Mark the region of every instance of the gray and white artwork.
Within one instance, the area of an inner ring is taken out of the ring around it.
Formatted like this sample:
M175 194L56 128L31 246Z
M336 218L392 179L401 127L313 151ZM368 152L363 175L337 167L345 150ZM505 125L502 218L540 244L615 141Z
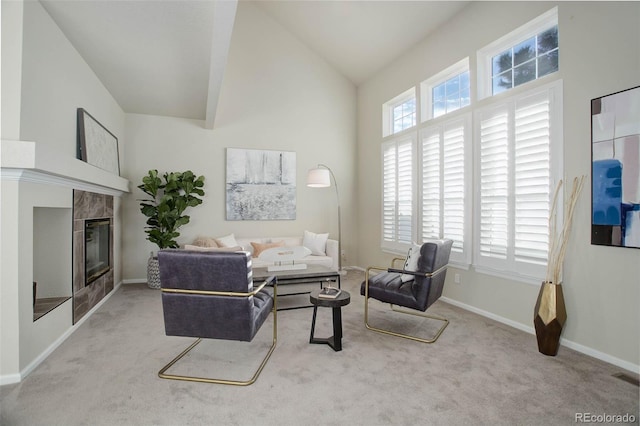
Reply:
M227 148L226 188L226 220L294 220L296 216L296 156L295 152Z

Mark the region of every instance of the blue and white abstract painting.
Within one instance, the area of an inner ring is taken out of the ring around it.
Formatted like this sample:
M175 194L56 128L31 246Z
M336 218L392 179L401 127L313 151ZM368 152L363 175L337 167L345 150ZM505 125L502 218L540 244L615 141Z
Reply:
M226 220L294 220L296 216L296 152L227 148L226 185Z
M592 244L640 248L640 86L628 90L592 100Z

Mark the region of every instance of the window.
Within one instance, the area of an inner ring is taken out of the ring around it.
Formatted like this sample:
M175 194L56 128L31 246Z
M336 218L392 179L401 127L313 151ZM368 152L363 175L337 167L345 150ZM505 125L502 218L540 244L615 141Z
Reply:
M548 248L550 202L552 183L558 180L561 161L561 82L557 82L476 111L476 139L479 148L476 157L476 184L478 192L476 214L474 263L478 267L534 280L544 277Z
M497 94L558 71L559 67L559 49L557 8L554 8L504 37L478 51L479 99Z
M407 136L384 143L382 149L383 190L382 239L382 247L391 250L403 250L414 241L414 207L413 203L414 197L413 193L414 187L414 167L413 163L415 139L414 135Z
M427 80L421 84L421 92L423 96L422 112L423 111L422 121L424 121L447 114L469 105L471 101L470 96L470 83L469 64L468 57Z
M387 136L401 132L416 125L416 101L415 88L411 88L402 94L387 102L383 106L383 136Z
M558 34L557 25L516 45L497 55L492 58L492 94L496 94L520 85L558 70Z
M470 251L468 233L470 226L471 198L468 194L471 164L470 160L471 116L468 114L462 117L450 120L440 125L429 126L421 131L421 170L419 182L421 189L421 241L434 238L449 238L453 240L451 260L466 265L470 264Z

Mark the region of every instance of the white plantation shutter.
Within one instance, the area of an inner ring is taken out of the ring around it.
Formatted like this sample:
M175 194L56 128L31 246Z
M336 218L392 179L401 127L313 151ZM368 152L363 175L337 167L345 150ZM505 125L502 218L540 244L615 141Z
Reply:
M515 143L514 158L515 176L514 183L515 201L514 254L515 260L537 264L546 265L548 253L548 242L549 234L548 219L550 212L550 103L547 92L516 102L515 115Z
M506 259L508 243L509 195L509 115L506 107L500 107L492 111L480 114L480 150L479 155L480 163L479 167L480 177L479 184L480 200L479 205L479 248L480 256L501 259Z
M477 155L478 207L479 215L476 219L475 264L490 269L531 278L543 278L547 261L549 232L548 221L550 210L551 182L561 175L560 165L561 145L561 81L530 91L479 111L476 122L479 147Z
M421 175L422 197L422 221L421 226L422 241L427 239L440 238L441 234L441 218L442 214L441 195L441 150L440 129L437 127L423 130L421 147L422 155L422 171Z
M451 120L441 125L432 126L424 129L421 134L421 230L422 241L434 238L447 238L453 240L451 260L469 264L469 259L465 236L470 208L464 201L471 198L465 196L467 189L467 170L465 166L467 151L466 146L470 141L470 115L466 115L461 118Z
M414 137L410 135L383 144L383 216L382 220L383 232L383 238L382 247L390 249L403 249L413 241L414 220L413 209L413 184L414 168L413 163Z
M465 214L465 140L470 131L465 128L465 122L459 121L445 126L443 145L443 197L444 203L443 214L443 237L453 239L452 254L464 252Z

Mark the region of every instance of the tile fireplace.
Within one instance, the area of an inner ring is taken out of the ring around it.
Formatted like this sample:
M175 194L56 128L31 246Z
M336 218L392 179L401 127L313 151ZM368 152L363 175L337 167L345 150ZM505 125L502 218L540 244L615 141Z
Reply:
M113 263L113 196L74 189L73 194L73 215L74 219L73 232L73 320L74 324L79 320L114 288Z

